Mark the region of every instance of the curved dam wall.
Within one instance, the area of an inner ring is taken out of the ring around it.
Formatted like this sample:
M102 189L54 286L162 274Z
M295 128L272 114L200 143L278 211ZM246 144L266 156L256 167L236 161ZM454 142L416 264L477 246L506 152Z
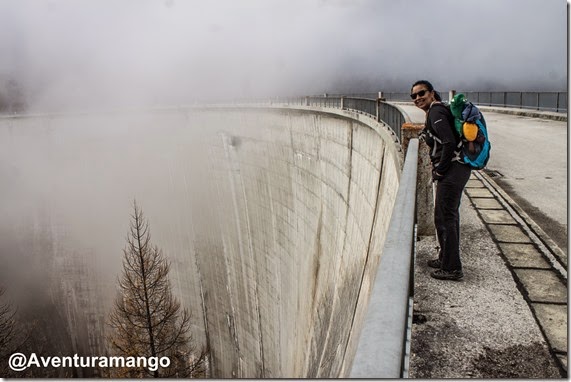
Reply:
M191 311L194 341L209 348L212 377L337 377L349 374L371 285L380 257L399 182L402 161L400 148L387 126L359 113L306 107L288 108L277 107L253 107L197 108L137 114L68 115L0 119L0 176L5 180L0 205L3 216L0 220L2 278L20 290L31 291L57 304L61 349L95 355L103 349L106 315L113 299L134 198L150 223L152 240L171 261L171 284L182 305Z

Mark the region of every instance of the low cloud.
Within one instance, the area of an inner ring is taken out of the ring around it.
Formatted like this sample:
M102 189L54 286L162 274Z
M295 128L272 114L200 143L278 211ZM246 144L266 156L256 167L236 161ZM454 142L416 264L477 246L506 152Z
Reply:
M528 0L485 0L474 2L442 0L423 1L355 0L221 0L208 1L183 0L102 0L5 0L0 3L0 48L4 53L0 63L0 96L13 100L16 88L32 109L96 108L117 105L154 105L187 103L207 100L345 92L405 91L415 79L430 79L439 89L486 90L544 90L565 91L567 83L567 3L560 1Z

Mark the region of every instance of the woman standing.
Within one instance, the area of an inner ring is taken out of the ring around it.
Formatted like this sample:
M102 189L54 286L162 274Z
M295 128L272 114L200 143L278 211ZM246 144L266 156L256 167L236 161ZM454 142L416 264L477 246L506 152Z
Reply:
M426 115L425 127L420 135L431 148L430 158L432 165L432 175L433 181L437 182L435 204L434 219L440 248L438 258L429 261L428 266L438 269L431 273L432 277L444 280L459 280L463 278L462 264L460 257L460 224L459 208L463 190L471 174L471 168L460 160L459 149L460 138L454 129L454 118L450 111L441 101L441 97L434 89L430 82L423 80L414 83L411 90L411 97L417 107L425 111Z

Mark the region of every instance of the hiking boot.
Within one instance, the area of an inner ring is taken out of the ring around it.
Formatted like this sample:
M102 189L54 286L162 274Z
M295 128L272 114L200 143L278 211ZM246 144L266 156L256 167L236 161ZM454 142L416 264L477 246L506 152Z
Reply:
M463 274L462 270L458 270L448 271L442 269L438 269L438 270L431 272L431 277L442 280L460 280L463 278Z
M432 268L439 269L441 268L441 263L440 259L436 258L438 259L433 259L428 261L427 264L428 266Z

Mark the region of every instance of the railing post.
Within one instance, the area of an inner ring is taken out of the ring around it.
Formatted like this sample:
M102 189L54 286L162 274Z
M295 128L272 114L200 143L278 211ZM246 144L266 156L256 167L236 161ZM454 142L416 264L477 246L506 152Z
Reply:
M340 107L343 111L345 107L344 103L345 105L344 99L345 101L345 96L341 96L340 101Z
M376 119L379 123L380 119L380 110L382 98L382 92L378 92L378 95L376 101Z
M416 198L417 208L417 228L419 236L435 236L434 215L434 205L432 181L432 169L429 154L430 150L427 144L422 143L419 148L418 157L417 180L417 194ZM418 138L420 131L424 128L424 124L403 123L401 130L401 141L403 153L407 152L409 141L414 138Z

